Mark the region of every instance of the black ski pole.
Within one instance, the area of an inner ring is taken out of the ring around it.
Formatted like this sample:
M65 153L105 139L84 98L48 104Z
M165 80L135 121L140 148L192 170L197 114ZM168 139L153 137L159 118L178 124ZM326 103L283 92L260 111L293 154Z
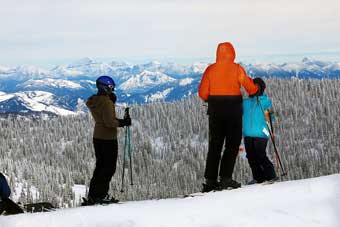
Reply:
M124 192L124 179L125 173L126 159L126 155L127 139L127 126L125 129L125 134L124 149L123 164L122 179L121 188L121 192Z
M132 158L131 143L130 130L130 126L127 126L126 132L127 134L126 142L128 147L127 146L129 158L130 164L130 184L133 185L133 181L132 164ZM125 113L124 118L130 118L131 120L129 112L129 107L128 107L126 108L125 109Z
M128 136L128 151L130 162L130 185L133 185L133 178L132 163L132 156L131 143L130 138L131 140L130 133L130 128L129 126L127 130Z
M271 114L270 116L269 119L269 125L267 125L271 127L269 127L269 131L271 139L274 149L275 154L279 163L280 168L282 172L282 176L288 175L287 174L287 173L284 169L276 146L274 135L273 132L273 127L271 118Z
M279 154L277 149L274 137L272 129L273 129L271 121L271 116L269 116L269 120L270 122L269 124L266 120L265 112L263 107L260 101L258 95L257 97L257 102L258 102L260 106L267 125L267 127L269 131L270 137L274 148L274 152L279 163L280 168L282 172L281 176L284 176L288 174L284 171L284 170Z

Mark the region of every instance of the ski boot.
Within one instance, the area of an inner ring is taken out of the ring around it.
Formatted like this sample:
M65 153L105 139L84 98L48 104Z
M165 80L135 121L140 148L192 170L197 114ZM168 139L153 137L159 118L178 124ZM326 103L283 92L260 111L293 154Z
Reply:
M116 199L115 198L108 195L107 195L103 198L94 198L96 199L89 197L86 199L87 198L83 198L83 202L82 202L81 206L87 206L99 204L101 205L108 204L117 203L120 201Z
M104 198L98 201L99 204L107 204L118 203L119 201L120 200L116 199L115 198L108 195L107 194Z
M86 198L84 197L82 198L83 202L82 201L81 206L88 206L96 204L95 203L95 201L90 197Z
M275 177L270 179L263 182L265 184L272 184L279 180L279 177L275 176Z
M254 179L246 183L248 185L253 185L259 183L257 180Z
M239 188L241 187L241 183L240 183L236 181L231 178L222 178L220 182L220 190L230 189L234 189Z
M207 192L219 190L220 185L219 184L216 180L212 180L208 179L207 178L206 183L201 184L203 185L202 191L201 189L201 192L205 193Z

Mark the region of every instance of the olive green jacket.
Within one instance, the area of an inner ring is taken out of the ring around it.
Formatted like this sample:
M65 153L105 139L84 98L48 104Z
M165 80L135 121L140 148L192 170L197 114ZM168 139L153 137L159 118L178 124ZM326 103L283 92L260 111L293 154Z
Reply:
M117 140L117 128L119 124L118 120L116 119L115 108L114 104L107 95L93 95L87 100L86 104L90 111L95 121L95 125L94 129L93 138L97 139L108 140Z

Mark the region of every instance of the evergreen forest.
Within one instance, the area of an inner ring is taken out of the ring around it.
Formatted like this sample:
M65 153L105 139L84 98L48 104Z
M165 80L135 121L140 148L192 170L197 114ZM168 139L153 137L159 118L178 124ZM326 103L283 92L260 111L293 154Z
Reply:
M158 103L129 106L132 120L131 133L133 185L130 185L130 166L126 165L125 174L124 192L120 193L121 187L125 131L119 128L119 157L116 173L112 179L110 193L121 201L169 198L199 191L204 180L203 176L208 146L208 125L207 106L196 95L189 98L169 103ZM79 206L80 201L76 200L72 187L76 185L89 185L95 162L92 135L94 123L92 116L89 113L75 116L35 117L12 115L0 118L0 171L5 173L9 178L12 189L22 188L17 202L25 203L43 201L48 201L59 207L70 207ZM288 79L270 78L266 80L267 86L266 93L272 101L276 119L274 123L275 141L287 175L280 178L281 181L309 178L336 173L340 173L340 80L320 79ZM250 169L241 148L234 172L234 178L244 184L251 179ZM273 146L270 141L266 151L275 164ZM117 117L123 117L124 107L117 106Z

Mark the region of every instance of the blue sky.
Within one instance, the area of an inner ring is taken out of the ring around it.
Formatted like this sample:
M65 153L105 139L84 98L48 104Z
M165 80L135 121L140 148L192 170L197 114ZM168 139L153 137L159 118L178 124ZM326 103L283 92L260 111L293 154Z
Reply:
M31 64L35 65L56 64L85 57L104 58L119 60L133 60L140 61L154 59L180 61L188 61L196 59L214 59L216 46L220 42L231 41L237 50L238 60L246 59L255 60L272 56L294 56L320 54L325 57L329 55L337 58L340 54L340 0L334 0L186 0L126 0L122 1L110 0L33 0L27 1L11 0L0 0L0 65L8 65Z

